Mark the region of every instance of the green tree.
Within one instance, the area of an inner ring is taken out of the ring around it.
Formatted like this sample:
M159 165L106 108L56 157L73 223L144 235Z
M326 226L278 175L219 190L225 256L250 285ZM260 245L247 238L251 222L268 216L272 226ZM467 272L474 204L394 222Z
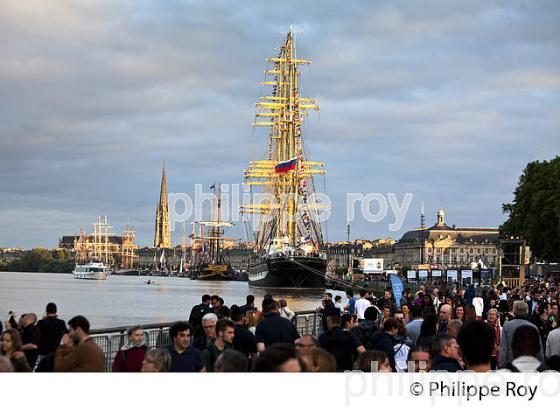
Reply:
M512 203L503 204L503 212L508 215L508 219L500 226L501 237L518 236L527 240L535 257L548 262L560 262L560 157L558 156L549 161L535 161L528 164L519 179L518 184L514 192L514 199Z

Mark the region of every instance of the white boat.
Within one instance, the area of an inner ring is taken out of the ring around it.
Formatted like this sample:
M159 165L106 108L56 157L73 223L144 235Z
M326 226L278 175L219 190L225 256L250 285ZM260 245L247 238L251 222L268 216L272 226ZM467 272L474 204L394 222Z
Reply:
M74 279L104 280L106 280L108 275L107 267L104 263L100 262L89 262L83 265L77 264L73 272Z

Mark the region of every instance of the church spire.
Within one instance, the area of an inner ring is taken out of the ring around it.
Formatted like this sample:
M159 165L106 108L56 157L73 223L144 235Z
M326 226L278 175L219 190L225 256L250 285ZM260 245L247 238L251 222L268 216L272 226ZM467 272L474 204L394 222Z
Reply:
M160 192L160 196L159 205L167 207L167 202L166 181L166 165L165 160L163 160L162 175L161 185Z
M154 247L161 248L171 248L168 205L167 200L166 177L166 165L164 159L162 170L162 176L159 202L156 211L154 243Z

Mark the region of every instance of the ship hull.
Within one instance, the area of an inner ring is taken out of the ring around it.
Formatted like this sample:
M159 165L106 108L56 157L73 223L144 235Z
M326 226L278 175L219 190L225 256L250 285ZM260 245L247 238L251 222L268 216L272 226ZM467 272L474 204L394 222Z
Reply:
M294 256L288 258L284 257L268 258L256 263L250 265L248 271L249 285L256 288L275 289L325 289L325 276L327 265L326 259L315 257Z
M204 265L196 267L190 270L189 269L190 278L193 279L205 281L243 281L242 276L233 271L229 265L225 265L219 264L216 265L212 264L204 264Z

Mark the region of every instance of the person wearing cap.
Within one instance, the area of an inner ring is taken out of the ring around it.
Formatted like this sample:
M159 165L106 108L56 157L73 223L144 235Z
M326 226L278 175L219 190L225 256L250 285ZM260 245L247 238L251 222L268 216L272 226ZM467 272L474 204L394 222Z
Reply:
M264 319L257 325L255 334L258 352L263 352L265 348L275 343L288 343L293 345L296 339L298 339L300 336L295 326L287 319L283 318L279 315L277 302L271 298L265 298L262 303L262 308Z

